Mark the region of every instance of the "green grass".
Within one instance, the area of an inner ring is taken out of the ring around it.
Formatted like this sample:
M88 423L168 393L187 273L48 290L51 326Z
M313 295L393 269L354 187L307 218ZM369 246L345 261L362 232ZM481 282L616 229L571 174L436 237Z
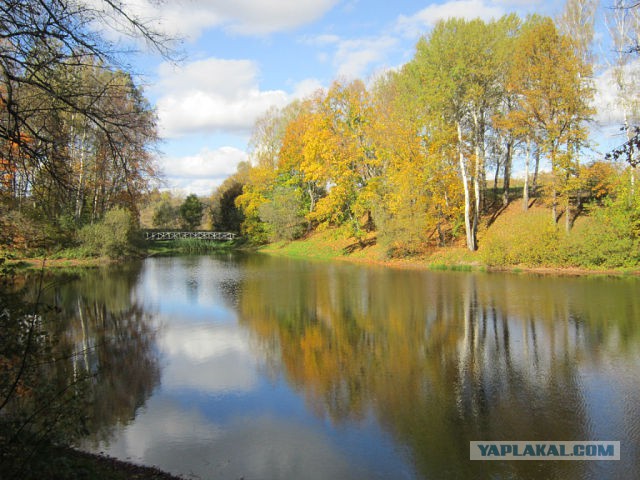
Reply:
M445 271L449 270L449 265L442 263L431 263L433 264L429 264L429 270L438 271Z
M237 248L240 244L236 241L228 241L224 242L203 240L194 238L188 238L189 239L168 240L148 242L145 246L145 251L147 255L154 256L169 256L179 254L204 254L222 251L228 251Z
M270 244L264 247L260 248L260 251L271 254L280 255L296 258L303 258L327 260L343 256L343 249L348 245L346 241L333 237L331 231L320 233L305 239L288 242L283 241Z
M468 272L473 271L474 267L472 265L460 264L454 264L450 266L451 271Z

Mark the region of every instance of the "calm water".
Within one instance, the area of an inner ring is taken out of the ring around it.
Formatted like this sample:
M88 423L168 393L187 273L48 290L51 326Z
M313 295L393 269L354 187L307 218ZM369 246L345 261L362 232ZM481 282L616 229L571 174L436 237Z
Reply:
M69 319L62 327L76 352L74 369L101 372L97 385L100 400L92 406L93 432L82 447L198 479L473 479L600 479L639 478L640 466L640 281L636 278L562 278L477 273L404 271L333 263L317 263L259 256L152 258L126 268L88 272L62 282L48 293ZM621 461L470 462L469 440L620 440Z

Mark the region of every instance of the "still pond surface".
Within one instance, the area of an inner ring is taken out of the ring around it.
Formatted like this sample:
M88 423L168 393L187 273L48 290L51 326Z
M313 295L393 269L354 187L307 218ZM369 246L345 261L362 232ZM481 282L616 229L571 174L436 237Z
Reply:
M100 371L101 401L94 405L94 433L82 443L82 448L163 469L190 478L213 479L599 479L640 478L640 278L578 278L455 272L406 271L338 263L310 262L263 256L218 256L155 258L124 268L91 271L59 284L51 294L68 319L66 334L76 347L78 368ZM469 461L470 440L620 440L621 461Z

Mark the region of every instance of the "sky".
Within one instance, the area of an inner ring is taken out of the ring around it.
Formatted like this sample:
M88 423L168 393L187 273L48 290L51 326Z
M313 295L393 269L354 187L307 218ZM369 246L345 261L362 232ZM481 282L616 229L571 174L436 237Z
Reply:
M294 99L306 96L338 79L348 80L358 78L369 81L382 71L399 67L412 58L416 42L439 20L454 17L491 19L514 12L523 17L532 12L557 17L564 3L551 0L439 0L169 0L158 5L157 0L126 0L127 7L156 28L171 36L181 38L182 61L176 63L150 54L138 55L135 66L148 98L157 110L161 138L159 164L166 180L163 188L181 195L192 193L208 197L224 179L235 172L238 163L248 159L247 146L255 120L271 107L283 107Z

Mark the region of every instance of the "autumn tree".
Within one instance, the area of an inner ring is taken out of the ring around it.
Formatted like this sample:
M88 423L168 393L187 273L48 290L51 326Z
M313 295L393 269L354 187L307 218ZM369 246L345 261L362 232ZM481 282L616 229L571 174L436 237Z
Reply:
M509 16L500 20L486 23L479 19L470 21L459 19L452 19L438 23L428 37L422 38L418 43L415 56L407 67L415 69L424 87L421 96L426 109L430 109L433 115L439 115L455 129L459 170L464 193L464 212L467 247L471 250L477 250L477 232L480 218L485 175L486 136L489 128L491 115L501 98L500 67L497 51L505 31L501 24L512 21Z
M550 18L533 18L525 25L517 43L510 79L511 84L517 91L519 107L519 117L523 124L535 132L543 151L549 158L552 170L552 179L550 187L553 220L557 223L559 195L565 195L565 215L570 216L569 194L572 187L572 179L577 173L577 148L585 143L588 132L585 123L593 112L590 103L593 93L591 88L582 80L590 75L589 67L579 57L571 40L559 32Z
M260 206L270 201L273 192L279 180L280 165L280 155L286 130L289 123L299 115L302 105L298 102L294 102L282 109L271 109L258 119L254 127L249 144L250 167L246 174L246 180L243 186L242 193L235 198L235 205L243 212L242 233L255 242L260 243L268 241L268 234L259 214Z
M92 27L102 22L121 29L124 35L143 39L157 51L168 55L169 42L118 1L104 0L89 3L61 0L9 0L0 9L0 133L0 174L5 180L0 186L2 196L10 208L21 209L35 205L35 214L53 223L63 217L72 218L76 224L95 221L114 206L121 205L136 213L140 195L156 175L151 147L157 138L155 115L118 54L119 48Z
M455 233L455 225L459 223L462 201L455 160L455 133L436 117L431 116L420 99L421 82L413 70L406 68L399 72L389 74L379 80L372 91L374 112L371 133L380 164L381 174L377 181L377 196L374 211L379 240L387 244L389 253L404 254L419 251L432 241L443 246Z
M379 159L370 138L371 116L371 99L363 82L357 80L349 83L334 82L320 105L309 132L310 137L306 149L307 171L312 170L318 184L327 185L327 194L317 202L313 220L332 225L346 225L357 238L373 226L371 194L375 186L374 180L380 173Z

